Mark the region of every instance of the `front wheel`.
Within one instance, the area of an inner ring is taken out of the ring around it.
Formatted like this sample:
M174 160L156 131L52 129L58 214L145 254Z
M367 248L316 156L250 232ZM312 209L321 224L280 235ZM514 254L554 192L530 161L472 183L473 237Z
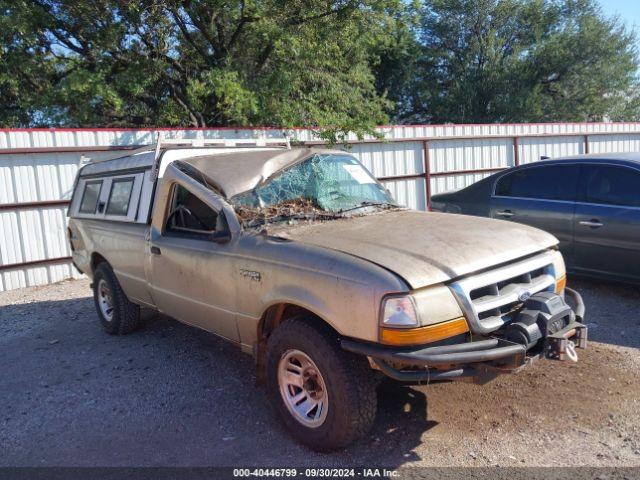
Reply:
M318 451L326 451L344 447L369 431L375 418L376 408L375 378L365 359L342 350L336 337L330 330L313 318L298 317L287 321L278 327L269 338L267 352L267 387L271 403L289 431L298 441Z

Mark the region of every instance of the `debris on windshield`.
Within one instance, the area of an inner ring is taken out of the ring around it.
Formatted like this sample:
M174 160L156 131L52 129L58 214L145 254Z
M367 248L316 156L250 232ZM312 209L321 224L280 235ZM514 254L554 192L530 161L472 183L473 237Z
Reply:
M313 200L300 197L292 200L286 200L274 205L270 205L262 207L256 207L244 205L235 205L234 208L239 220L245 227L250 228L272 224L280 223L285 221L292 225L304 220L311 222L318 221L351 218L371 214L371 212L353 212L363 208L376 208L378 213L400 208L398 205L387 203L376 203L364 202L359 206L335 212L326 211L319 207Z
M234 196L231 201L240 220L245 227L249 227L284 222L294 224L301 220L316 221L343 218L397 207L388 191L352 157L332 154L327 155L315 155L284 170L253 189Z
M304 218L309 219L336 218L335 214L326 211L317 206L312 200L300 197L290 200L286 200L274 205L270 205L262 207L256 207L244 205L235 205L235 211L240 221L246 226L255 226L265 224L282 219L289 219Z

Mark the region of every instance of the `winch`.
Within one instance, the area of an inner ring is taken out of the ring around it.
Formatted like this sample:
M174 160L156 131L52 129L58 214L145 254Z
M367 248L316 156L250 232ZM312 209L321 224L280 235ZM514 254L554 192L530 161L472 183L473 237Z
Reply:
M562 297L553 292L541 292L534 295L527 300L515 319L505 330L505 339L515 343L522 344L528 350L538 345L541 341L545 341L545 353L547 357L563 359L566 357L573 358L573 349L568 338L575 335L579 347L586 346L586 329L580 322L576 322L576 316L571 307L566 303ZM563 330L563 335L556 335ZM569 326L575 327L567 330Z

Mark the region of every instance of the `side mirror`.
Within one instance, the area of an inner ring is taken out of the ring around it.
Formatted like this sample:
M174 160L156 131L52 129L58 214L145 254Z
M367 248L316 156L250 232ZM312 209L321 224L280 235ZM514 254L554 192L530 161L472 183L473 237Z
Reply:
M232 237L230 232L226 231L216 231L212 236L213 243L214 242L220 244L228 243L231 239Z
M216 230L212 236L212 240L216 243L221 244L228 243L232 238L225 215L221 211L216 220Z

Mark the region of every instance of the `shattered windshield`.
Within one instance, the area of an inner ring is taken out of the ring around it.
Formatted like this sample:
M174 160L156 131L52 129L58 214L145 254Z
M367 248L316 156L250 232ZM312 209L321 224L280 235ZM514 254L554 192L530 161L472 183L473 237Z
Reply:
M287 169L264 184L250 191L237 195L231 199L241 220L245 222L257 221L261 219L261 223L286 219L291 217L310 218L332 218L341 217L347 212L397 207L387 190L353 157L346 155L327 154L314 156Z

